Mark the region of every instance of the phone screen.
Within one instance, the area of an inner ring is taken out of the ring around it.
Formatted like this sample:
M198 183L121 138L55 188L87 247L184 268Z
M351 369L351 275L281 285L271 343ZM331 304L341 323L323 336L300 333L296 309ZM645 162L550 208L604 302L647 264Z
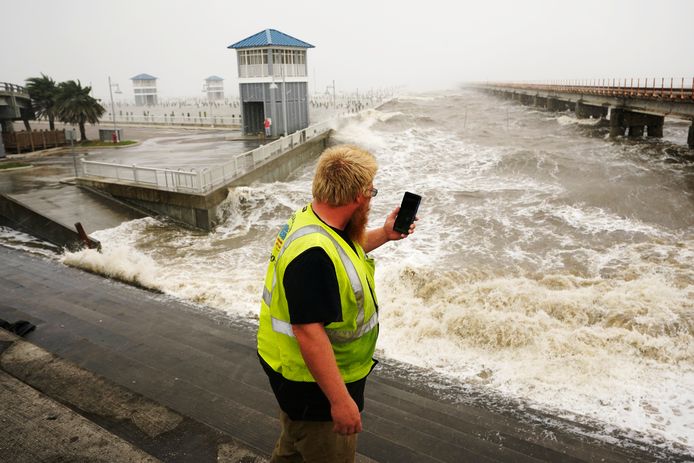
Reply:
M398 215L397 215L393 229L400 233L408 233L410 226L415 219L421 200L421 196L410 192L405 192Z

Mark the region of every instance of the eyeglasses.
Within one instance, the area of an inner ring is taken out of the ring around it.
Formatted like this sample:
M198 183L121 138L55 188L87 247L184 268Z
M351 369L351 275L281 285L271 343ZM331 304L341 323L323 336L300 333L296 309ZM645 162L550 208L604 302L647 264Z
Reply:
M371 189L367 191L370 191L371 195L372 198L378 195L378 189L374 188L371 188Z

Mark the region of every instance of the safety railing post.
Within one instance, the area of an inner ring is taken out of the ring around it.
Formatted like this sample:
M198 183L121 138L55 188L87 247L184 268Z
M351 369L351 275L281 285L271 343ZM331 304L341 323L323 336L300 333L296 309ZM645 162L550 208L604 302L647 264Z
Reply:
M669 96L672 100L673 96L673 78L671 78L670 81L670 94Z

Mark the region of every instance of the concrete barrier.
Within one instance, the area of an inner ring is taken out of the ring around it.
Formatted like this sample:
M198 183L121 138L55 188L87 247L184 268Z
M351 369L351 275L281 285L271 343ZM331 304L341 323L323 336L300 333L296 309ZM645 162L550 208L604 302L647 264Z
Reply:
M0 221L10 227L28 234L53 244L62 248L67 248L70 250L77 250L84 246L76 229L69 227L39 213L28 206L13 198L7 195L0 195ZM100 243L92 238L88 238L90 245L97 248L100 247Z
M227 186L245 186L255 181L272 182L285 179L292 172L310 160L318 157L327 146L331 132L329 131L324 134L316 137L298 146L279 157L270 160L232 182Z

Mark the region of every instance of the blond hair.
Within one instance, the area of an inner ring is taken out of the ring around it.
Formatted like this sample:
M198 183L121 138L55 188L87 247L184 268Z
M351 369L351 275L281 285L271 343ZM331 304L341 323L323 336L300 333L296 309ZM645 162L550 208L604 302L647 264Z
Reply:
M360 193L365 193L373 181L377 170L377 163L372 154L367 151L352 145L339 145L326 149L320 156L313 181L312 192L314 199L332 206L342 206L355 200Z

